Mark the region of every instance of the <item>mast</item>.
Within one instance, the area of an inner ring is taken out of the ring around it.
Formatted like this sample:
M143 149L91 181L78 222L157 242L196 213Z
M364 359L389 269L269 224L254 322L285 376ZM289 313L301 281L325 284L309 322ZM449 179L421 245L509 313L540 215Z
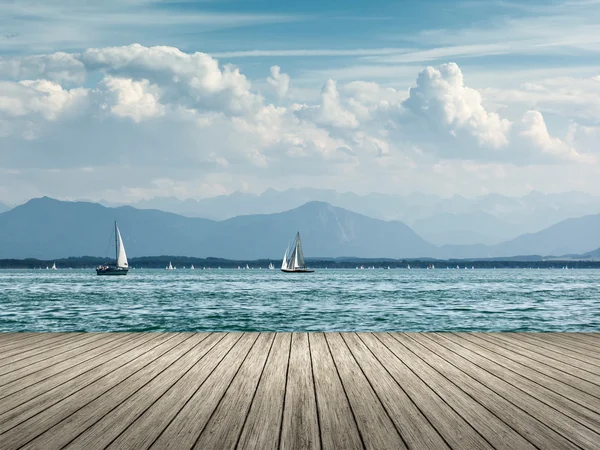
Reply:
M116 251L115 258L115 265L119 266L118 265L118 255L119 251L118 236L118 232L117 223L115 220L115 253Z

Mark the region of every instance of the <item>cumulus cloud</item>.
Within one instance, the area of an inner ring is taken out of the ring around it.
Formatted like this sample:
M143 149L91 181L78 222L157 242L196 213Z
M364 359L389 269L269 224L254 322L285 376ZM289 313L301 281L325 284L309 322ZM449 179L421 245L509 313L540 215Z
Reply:
M498 114L486 111L482 103L482 98L478 91L465 86L462 72L456 63L442 64L437 70L430 66L419 73L416 86L410 88L409 97L404 103L405 107L415 114L421 116L433 126L445 129L452 135L463 133L473 136L481 146L499 148L508 144L508 134L511 125L509 121L501 118Z
M279 98L283 98L287 95L289 88L290 82L290 78L288 74L282 73L279 66L272 66L270 69L271 76L267 78L267 81Z
M128 117L138 123L145 119L158 117L164 114L164 106L159 103L160 93L158 86L150 84L148 80L135 81L128 78L119 78L108 76L104 78L103 83L109 93L114 95L111 104L110 109L112 113L120 117Z
M172 191L185 188L198 195L193 185L230 186L230 190L253 182L285 187L292 181L318 177L317 183L324 183L327 177L353 174L379 185L381 178L402 185L409 171L429 170L435 176L435 167L449 167L482 182L471 168L496 164L499 169L490 171L486 183L503 176L502 164L526 166L561 161L573 164L594 161L582 148L582 142L593 142L595 133L573 123L566 136L560 136L537 109L523 108L511 117L490 109L483 94L467 85L460 67L453 63L421 69L412 88L402 89L360 80L341 85L329 78L314 95L294 104L289 101L290 77L274 65L266 81L273 93L266 100L238 68L223 64L204 52L186 53L172 47L133 45L90 49L78 54L62 53L0 60L0 153L4 169L17 170L47 168L85 173L91 190L95 182L105 186L107 174L117 177L114 166L132 171L119 174L119 180L126 180L128 195L142 195L145 185L150 193L157 189L153 180L163 180ZM21 156L19 149L26 149L27 158Z

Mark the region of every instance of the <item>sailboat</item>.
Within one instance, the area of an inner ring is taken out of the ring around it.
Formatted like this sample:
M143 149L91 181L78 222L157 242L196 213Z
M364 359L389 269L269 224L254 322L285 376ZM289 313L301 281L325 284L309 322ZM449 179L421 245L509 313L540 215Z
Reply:
M53 265L51 269L53 270L57 270L56 264L54 262Z
M115 229L115 236L116 258L115 265L106 265L100 266L96 268L97 275L127 275L129 268L127 258L122 238L116 221L114 225Z
M294 245L290 248L289 246L285 251L282 263L281 270L288 273L311 273L315 271L310 270L306 267L299 233L299 231L296 235Z
M274 266L273 263L269 263L269 267L268 265L269 270L274 270Z
M174 270L173 265L172 267L171 261L170 261L168 266L164 269L167 270Z
M190 270L195 270L195 268L193 264L192 264L190 268Z

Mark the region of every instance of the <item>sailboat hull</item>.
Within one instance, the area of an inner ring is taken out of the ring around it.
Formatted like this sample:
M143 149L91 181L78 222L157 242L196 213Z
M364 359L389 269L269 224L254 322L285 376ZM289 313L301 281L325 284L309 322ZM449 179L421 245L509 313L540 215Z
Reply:
M313 273L314 271L315 270L303 269L281 269L282 272L291 273Z
M110 267L111 266L107 267L97 268L96 271L97 275L104 276L120 276L127 275L128 271L128 268Z

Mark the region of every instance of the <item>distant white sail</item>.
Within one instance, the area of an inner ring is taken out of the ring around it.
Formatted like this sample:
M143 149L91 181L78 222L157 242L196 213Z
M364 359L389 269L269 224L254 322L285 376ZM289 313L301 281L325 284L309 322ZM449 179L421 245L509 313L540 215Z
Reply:
M190 268L190 270L194 270L195 268L193 264L192 264Z
M284 256L282 262L281 269L286 269L288 268L287 257L288 249L286 249L284 253Z
M52 270L57 270L56 264L54 263L53 262Z
M117 240L117 257L116 259L117 267L122 268L128 268L128 263L123 241L118 227L115 221L115 229Z

